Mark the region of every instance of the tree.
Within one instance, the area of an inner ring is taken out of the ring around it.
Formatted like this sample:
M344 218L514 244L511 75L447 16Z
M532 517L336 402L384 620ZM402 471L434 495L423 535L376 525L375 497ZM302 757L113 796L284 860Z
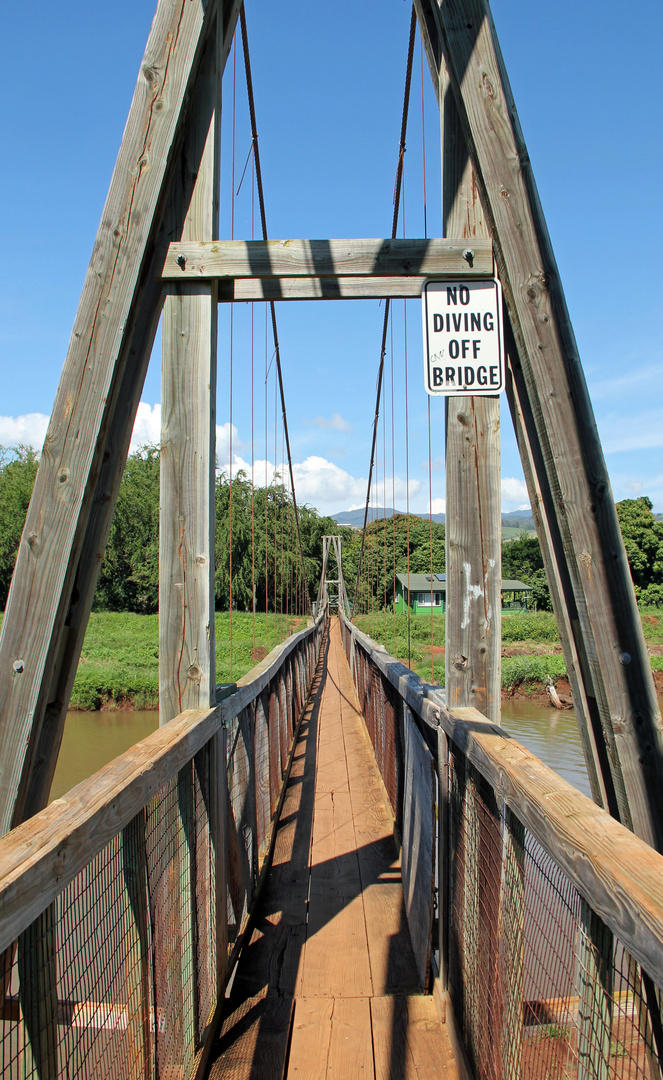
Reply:
M379 518L368 525L365 534L361 579L357 601L358 609L381 608L392 601L394 585L394 573L408 573L408 555L410 573L431 573L431 521L411 515L396 515L392 518ZM350 599L354 601L354 591L362 541L362 531L355 530L343 552L344 575ZM432 566L435 573L445 571L445 528L443 524L432 523Z
M121 483L94 600L94 608L98 610L127 611L146 614L158 611L159 535L159 450L155 447L145 447L128 457Z
M33 448L21 445L11 449L0 447L0 609L5 606L27 511L38 467L38 458Z
M642 496L636 499L628 499L617 503L616 507L636 595L640 603L663 605L663 522L657 521L652 512L653 504L648 497Z
M538 610L551 611L552 607L549 588L545 571L538 537L534 534L522 532L519 537L504 542L502 546L502 578L519 580L532 586L532 598Z

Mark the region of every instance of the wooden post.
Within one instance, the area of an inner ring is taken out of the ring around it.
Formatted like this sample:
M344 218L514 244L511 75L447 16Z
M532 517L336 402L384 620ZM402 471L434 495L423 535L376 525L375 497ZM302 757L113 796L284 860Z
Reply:
M438 727L438 749L437 758L438 780L438 898L439 964L441 987L443 991L448 991L449 941L449 878L450 862L449 839L449 740L442 727Z
M196 879L194 805L193 790L193 763L189 762L177 775L177 791L179 826L173 838L175 847L174 862L178 869L173 881L179 896L178 915L178 925L172 929L179 935L180 949L180 969L172 972L174 981L179 980L181 991L181 1023L183 1058L181 1062L184 1076L191 1076L197 1045L197 950L195 889Z
M224 40L221 67L229 49L241 0L213 0L205 6L185 0L160 0L152 27L86 279L42 455L0 637L0 834L46 804L57 757L66 711L161 307L162 286L155 276L153 262L162 207L179 161L174 149L180 144L204 46L218 13L223 12Z
M186 709L213 706L216 692L214 612L215 440L216 391L217 308L214 284L169 285L163 311L162 410L160 473L159 685L160 725ZM205 57L183 154L184 167L171 187L171 215L175 222L184 215L183 239L212 239L218 235L220 96L221 67L217 63L217 41L212 38Z
M159 719L162 726L184 710L211 707L216 699L214 603L214 567L217 304L215 283L169 284L163 310L160 478L159 595ZM206 240L218 238L220 105L222 70L219 19L204 54L181 157L181 168L172 181L166 219L183 239ZM184 1076L192 1071L197 1042L196 883L195 826L193 820L193 774L191 765L180 771L177 782L179 824L174 838L175 882L179 892L180 965L171 977L180 983Z
M227 917L228 871L227 836L228 824L227 819L228 807L227 756L227 729L225 724L214 737L210 747L210 768L211 814L210 827L213 849L213 860L216 932L215 936L216 958L216 997L217 1007L223 996L228 972L228 921Z
M29 926L18 938L19 997L25 1032L25 1076L34 1076L42 1080L58 1080L58 1001L57 996L55 903L53 902Z
M129 1047L133 1075L140 1075L149 1080L153 1076L152 1053L150 1031L151 1002L150 987L148 884L146 845L146 812L144 807L122 832L123 872L128 904L125 914L125 929L127 1004Z
M448 707L475 707L496 724L501 721L501 523L500 414L499 397L446 397L446 527L445 532L447 588L445 682ZM445 234L466 237L470 246L473 238L488 236L471 162L468 156L453 97L442 64L439 83L443 146L443 214Z
M578 992L579 996L578 1037L578 1080L608 1080L611 1050L613 970L613 934L585 901L581 899L578 951Z
M499 937L502 942L505 954L505 968L502 982L503 1004L502 1030L501 1035L503 1072L504 1080L522 1080L523 1016L525 959L525 828L514 813L506 806L504 815L503 836L503 849Z
M521 366L523 385L540 454L541 488L547 488L560 545L556 553L575 605L573 629L586 701L596 714L596 726L584 735L584 747L597 747L594 770L601 775L610 811L656 849L663 852L663 732L653 681L612 492L562 287L487 0L415 0L432 68L445 62L494 247L505 303ZM565 652L568 666L574 663L573 649ZM597 755L603 741L608 753Z

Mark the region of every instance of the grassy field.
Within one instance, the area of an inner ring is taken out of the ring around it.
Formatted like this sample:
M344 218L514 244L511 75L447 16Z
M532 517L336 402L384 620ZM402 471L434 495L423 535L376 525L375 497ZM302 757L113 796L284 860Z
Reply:
M158 615L146 616L123 613L92 613L71 698L73 709L127 708L149 709L158 707ZM514 613L503 618L502 688L507 691L520 686L526 691L544 683L549 675L555 680L567 675L554 617L551 613ZM433 649L430 638L430 620L424 616L411 618L408 643L408 615L383 613L357 618L358 627L383 644L391 654L411 666L424 680L444 685L444 616L435 615ZM305 625L305 620L292 617L257 615L255 623L255 646L252 614L234 612L233 617L232 680L237 680L257 663L280 641ZM216 613L217 682L231 682L229 613ZM663 651L663 609L643 607L640 612L646 643L654 652ZM652 670L663 671L663 655L651 655Z
M102 707L133 707L141 709L157 708L158 704L158 615L145 616L125 613L92 613L88 627L71 698L71 708L96 710ZM283 616L257 616L255 626L255 651L252 614L234 612L232 622L233 643L232 652L232 680L238 679L257 663L280 641L305 625L306 620ZM215 618L217 682L231 682L229 613L217 613Z
M513 613L502 618L502 688L507 691L517 686L527 687L545 683L548 676L555 680L567 675L554 616L545 612ZM444 685L444 658L445 616L436 615L433 620L434 636L431 650L431 620L423 616L411 618L408 637L408 619L407 614L382 613L359 617L356 622L360 629L382 643L392 655L406 663L409 656L411 668L424 679ZM663 645L663 610L659 608L643 608L640 613L647 646ZM653 670L663 670L663 656L655 655L650 657Z

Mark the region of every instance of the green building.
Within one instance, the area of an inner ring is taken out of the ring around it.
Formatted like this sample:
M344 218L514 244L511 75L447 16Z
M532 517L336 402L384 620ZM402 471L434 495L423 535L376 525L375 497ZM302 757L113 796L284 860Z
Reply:
M446 606L446 574L442 573L427 574L419 573L396 573L395 608L397 612L404 613L409 610L411 614L431 613L431 606L434 613L444 613ZM502 579L502 612L528 610L528 597L532 590L529 586L515 579Z

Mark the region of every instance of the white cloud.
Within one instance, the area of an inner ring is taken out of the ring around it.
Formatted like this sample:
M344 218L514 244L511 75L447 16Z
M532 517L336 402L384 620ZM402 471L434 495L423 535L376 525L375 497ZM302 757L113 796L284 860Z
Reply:
M145 402L141 401L138 408L130 445L130 454L147 445L153 446L159 444L161 439L161 406L159 402L152 406Z
M317 426L326 430L334 430L346 432L351 432L353 428L352 424L342 418L339 413L333 413L330 419L320 416L312 420L304 422L309 426Z
M503 477L501 483L502 509L507 512L515 510L529 511L530 507L528 494L525 482L513 477Z
M49 421L49 416L35 412L14 417L0 416L0 445L13 446L20 444L30 446L41 452Z
M442 514L446 512L446 502L444 498L434 498L427 508L427 512L434 514Z

